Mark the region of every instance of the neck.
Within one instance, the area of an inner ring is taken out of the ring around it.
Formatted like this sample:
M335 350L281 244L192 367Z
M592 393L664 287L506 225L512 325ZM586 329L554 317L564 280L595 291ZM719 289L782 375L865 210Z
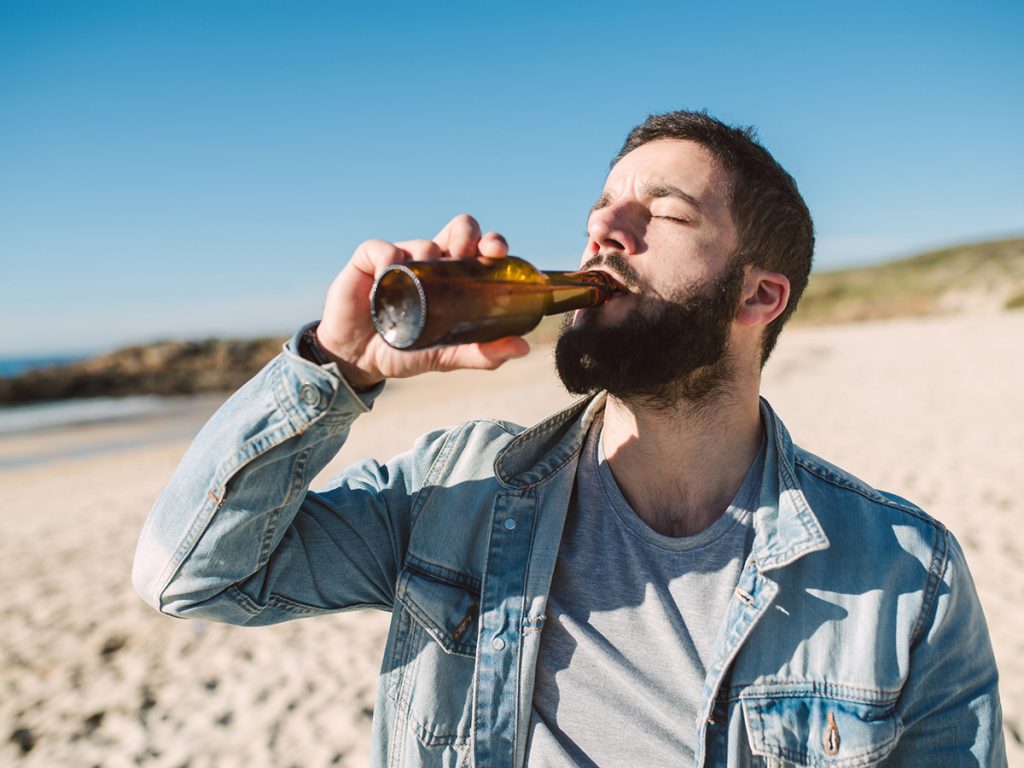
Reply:
M602 444L611 470L624 496L639 517L659 533L672 536L694 535L708 527L728 509L761 445L761 426L757 382L744 388L731 381L732 386L718 391L707 400L696 403L681 400L668 409L610 397L605 408Z

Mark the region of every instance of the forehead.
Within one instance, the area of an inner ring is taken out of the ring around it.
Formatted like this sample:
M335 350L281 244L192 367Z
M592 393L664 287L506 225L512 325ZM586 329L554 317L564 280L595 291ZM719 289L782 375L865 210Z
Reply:
M689 140L659 139L642 145L625 155L613 166L606 180L605 190L615 195L621 194L655 183L669 184L680 188L698 198L715 198L724 203L729 200L731 178L714 156L700 144Z

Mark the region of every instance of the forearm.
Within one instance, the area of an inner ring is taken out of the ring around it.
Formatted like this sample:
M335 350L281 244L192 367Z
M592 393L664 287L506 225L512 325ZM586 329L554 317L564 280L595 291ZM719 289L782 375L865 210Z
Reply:
M375 394L357 396L334 371L311 364L294 354L293 340L287 349L225 403L196 438L150 513L139 541L133 574L134 585L145 600L160 610L180 616L198 612L227 621L244 623L252 618L253 607L237 586L265 569L305 504L317 508L317 500L306 494L310 480L332 459L345 440L351 423L368 408ZM281 589L312 599L316 596L302 594L300 568L294 564Z

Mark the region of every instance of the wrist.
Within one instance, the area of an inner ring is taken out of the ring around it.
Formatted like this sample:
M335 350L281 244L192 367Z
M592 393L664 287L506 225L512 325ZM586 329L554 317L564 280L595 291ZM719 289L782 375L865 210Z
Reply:
M316 333L319 324L317 323L305 329L299 337L298 342L297 349L299 356L306 360L314 363L318 365L323 366L336 361L323 347L317 338Z
M298 353L302 358L321 366L333 363L338 367L339 371L352 388L358 393L362 393L371 389L382 381L382 377L375 378L333 353L321 342L318 334L319 322L308 328L300 335L298 346Z

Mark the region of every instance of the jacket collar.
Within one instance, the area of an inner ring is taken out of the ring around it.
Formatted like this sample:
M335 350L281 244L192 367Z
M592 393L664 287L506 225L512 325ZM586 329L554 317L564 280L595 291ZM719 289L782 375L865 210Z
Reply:
M799 482L796 467L796 449L787 429L763 396L760 400L762 420L767 442L761 494L754 518L755 536L751 553L759 570L765 571L784 566L811 552L829 548L829 541Z
M494 466L496 477L501 484L511 488L523 489L544 481L569 462L575 463L594 417L603 409L606 399L606 393L600 393L594 397L583 399L517 435L497 456Z
M762 489L754 519L755 534L752 550L753 560L761 572L785 566L807 553L827 548L829 542L799 483L796 467L796 449L785 426L765 399L760 399L762 421L767 441ZM591 398L582 400L519 434L497 456L494 467L498 482L509 488L522 490L539 484L567 465L574 465L594 417L605 406L606 394L601 393Z

